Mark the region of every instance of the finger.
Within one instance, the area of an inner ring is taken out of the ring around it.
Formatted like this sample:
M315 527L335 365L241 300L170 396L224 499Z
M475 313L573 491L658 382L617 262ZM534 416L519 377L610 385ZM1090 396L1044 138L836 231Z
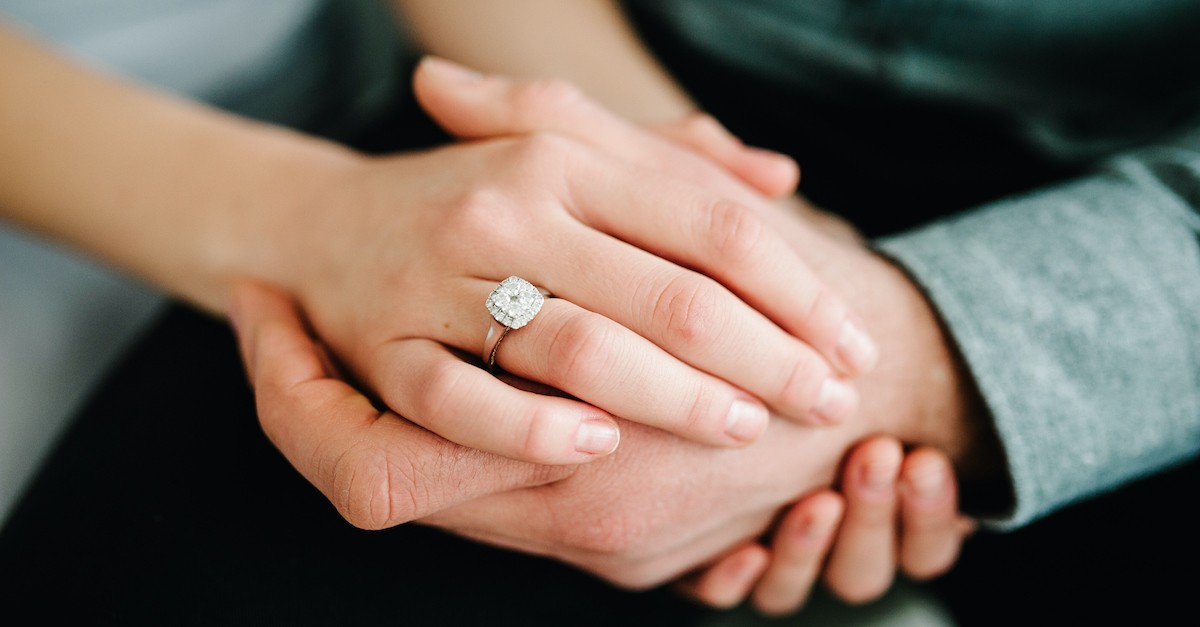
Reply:
M957 487L952 467L944 454L932 448L921 448L909 454L903 462L900 484L902 532L900 547L900 565L905 573L918 580L930 579L942 574L951 568L956 561L963 542L973 526L964 522L958 512Z
M656 169L693 182L707 185L723 193L747 199L755 196L752 189L710 161L657 136L610 112L587 97L574 85L558 79L516 80L496 75L484 75L438 57L425 57L414 74L414 91L418 101L430 116L451 134L461 138L481 138L542 132L554 132L581 140L629 162Z
M612 175L604 172L616 166L597 162L594 170L571 180L573 206L584 223L656 255L711 276L791 334L803 339L843 372L856 375L872 368L878 351L859 323L852 319L843 300L827 286L784 240L775 234L754 211L739 203L716 196L700 188L630 171L626 183L615 187Z
M834 424L851 416L857 408L857 390L832 370L824 357L733 294L728 288L704 275L679 266L622 241L584 229L568 238L557 265L549 258L526 260L537 279L555 294L606 317L655 343L676 358L751 393L785 416L809 424Z
M265 433L299 472L324 493L346 519L360 528L379 529L421 518L448 507L480 497L517 488L548 483L570 475L570 468L525 464L457 446L390 413L380 412L362 395L340 380L327 378L313 342L304 331L299 315L284 294L257 284L242 283L234 287L232 299L242 353L250 359L260 421Z
M781 153L747 146L709 114L695 113L677 122L653 126L652 131L708 157L768 197L778 198L794 194L800 177L799 168L794 160Z
M767 615L781 615L794 612L804 605L820 573L833 541L844 507L842 497L831 490L822 490L804 498L788 512L775 533L772 544L770 566L754 589L752 599L754 606Z
M458 444L519 460L543 464L569 464L587 462L615 451L621 434L614 419L606 412L576 400L533 393L510 386L486 371L464 361L440 344L423 338L391 341L380 348L370 370L372 386L379 390L384 402L412 421Z
M627 420L666 430L697 442L722 446L740 446L757 439L766 428L770 417L765 405L724 381L681 362L650 341L607 318L560 298L551 298L528 326L508 333L496 351L496 363L506 371L527 379L543 382Z
M461 74L462 67L431 59L424 62L415 79L419 98L436 118L459 136L474 137L538 131L556 131L580 139L631 163L676 176L717 194L692 203L676 201L675 194L647 184L616 186L606 168L573 179L595 180L590 197L598 201L579 208L594 211L585 222L610 226L602 229L649 251L693 267L719 279L790 332L813 345L846 374L869 371L876 359L874 345L858 324L849 320L842 300L825 287L782 240L770 233L744 205L759 197L731 187L713 184L723 178L687 159L639 129L608 113L566 83L520 82L469 73L469 80L443 80L438 77ZM634 182L643 177L641 169L627 174ZM713 200L726 197L740 199L743 203ZM611 197L618 189L626 189L625 197Z
M741 446L757 439L767 427L770 414L760 400L727 382L687 364L626 327L562 298L546 298L537 313L525 326L504 332L482 305L497 282L467 279L437 299L445 308L429 319L445 323L429 326L432 339L495 363L500 370L528 381L537 381L617 416L712 446ZM485 405L478 394L457 392L459 399L432 398L446 391L415 375L414 363L432 372L436 365L429 356L413 363L413 354L384 351L368 373L372 388L383 390L384 400L410 420L463 445L546 465L582 461L561 447L572 434L582 434L575 422L587 418L578 405L547 405L539 395L522 395L520 405ZM530 443L558 442L558 454L542 456L527 448ZM491 376L476 370L457 382L473 381L492 390ZM528 271L544 271L537 259L529 258ZM508 407L509 416L488 416L485 407L495 412ZM458 367L448 363L449 370L437 370L437 376L449 376ZM613 300L613 291L595 295L599 300ZM605 454L611 449L586 449L588 454ZM501 340L485 344L486 337L498 335ZM455 359L439 351L439 360ZM530 430L549 430L534 435ZM504 386L505 397L513 392Z
M864 603L878 598L891 586L896 566L896 482L903 454L900 444L892 438L875 438L856 447L851 453L844 470L843 490L846 501L846 512L827 568L825 581L834 594L851 603Z
M734 607L744 600L770 563L770 555L764 547L755 543L750 543L736 549L723 557L713 565L679 582L676 587L684 595L696 601L716 608L725 609Z

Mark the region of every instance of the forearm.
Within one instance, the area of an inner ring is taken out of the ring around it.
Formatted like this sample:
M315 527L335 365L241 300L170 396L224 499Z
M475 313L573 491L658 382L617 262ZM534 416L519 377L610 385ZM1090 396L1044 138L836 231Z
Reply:
M0 213L17 223L82 250L200 306L215 311L222 306L229 276L251 273L281 279L272 242L268 241L290 208L301 206L326 176L353 159L351 153L333 145L278 128L249 121L82 68L12 30L0 27L0 136L0 161Z
M644 46L618 6L610 0L516 0L505 2L477 2L470 0L392 0L402 22L426 51L487 72L527 76L560 77L578 85L589 95L617 113L639 122L671 122L694 110L696 106Z

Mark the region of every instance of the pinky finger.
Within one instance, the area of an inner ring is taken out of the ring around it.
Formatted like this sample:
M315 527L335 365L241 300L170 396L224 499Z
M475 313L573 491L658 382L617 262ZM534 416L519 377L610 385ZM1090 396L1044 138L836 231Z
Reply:
M775 534L770 567L753 591L753 604L760 612L770 615L781 615L793 612L803 606L819 576L844 511L844 502L841 496L829 490L822 490L803 499L787 514Z
M716 608L725 609L738 605L750 593L751 589L767 569L770 561L770 556L766 548L753 542L737 549L721 558L718 562L702 571L680 582L676 587L681 593L699 602Z

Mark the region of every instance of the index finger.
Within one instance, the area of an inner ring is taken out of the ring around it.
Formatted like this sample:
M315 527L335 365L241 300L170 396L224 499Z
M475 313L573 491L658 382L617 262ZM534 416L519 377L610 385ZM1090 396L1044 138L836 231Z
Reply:
M391 413L377 409L365 396L340 379L331 377L290 299L272 288L245 282L235 287L231 307L242 353L256 393L258 413L263 430L281 452L303 476L316 486L351 524L364 529L380 529L422 518L448 507L494 493L551 482L571 474L569 467L542 466L514 461L456 445Z

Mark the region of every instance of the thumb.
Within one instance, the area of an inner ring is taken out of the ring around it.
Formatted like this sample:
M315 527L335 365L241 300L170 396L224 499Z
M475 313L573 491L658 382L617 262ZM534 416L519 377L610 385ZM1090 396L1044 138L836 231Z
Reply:
M575 131L580 123L602 126L601 132L617 132L619 137L626 137L636 130L633 125L604 110L584 96L580 90L569 83L553 79L511 80L498 75L485 75L442 58L427 56L418 66L413 79L416 98L425 111L448 132L460 138L477 138L530 133L540 131L556 131L582 139Z

